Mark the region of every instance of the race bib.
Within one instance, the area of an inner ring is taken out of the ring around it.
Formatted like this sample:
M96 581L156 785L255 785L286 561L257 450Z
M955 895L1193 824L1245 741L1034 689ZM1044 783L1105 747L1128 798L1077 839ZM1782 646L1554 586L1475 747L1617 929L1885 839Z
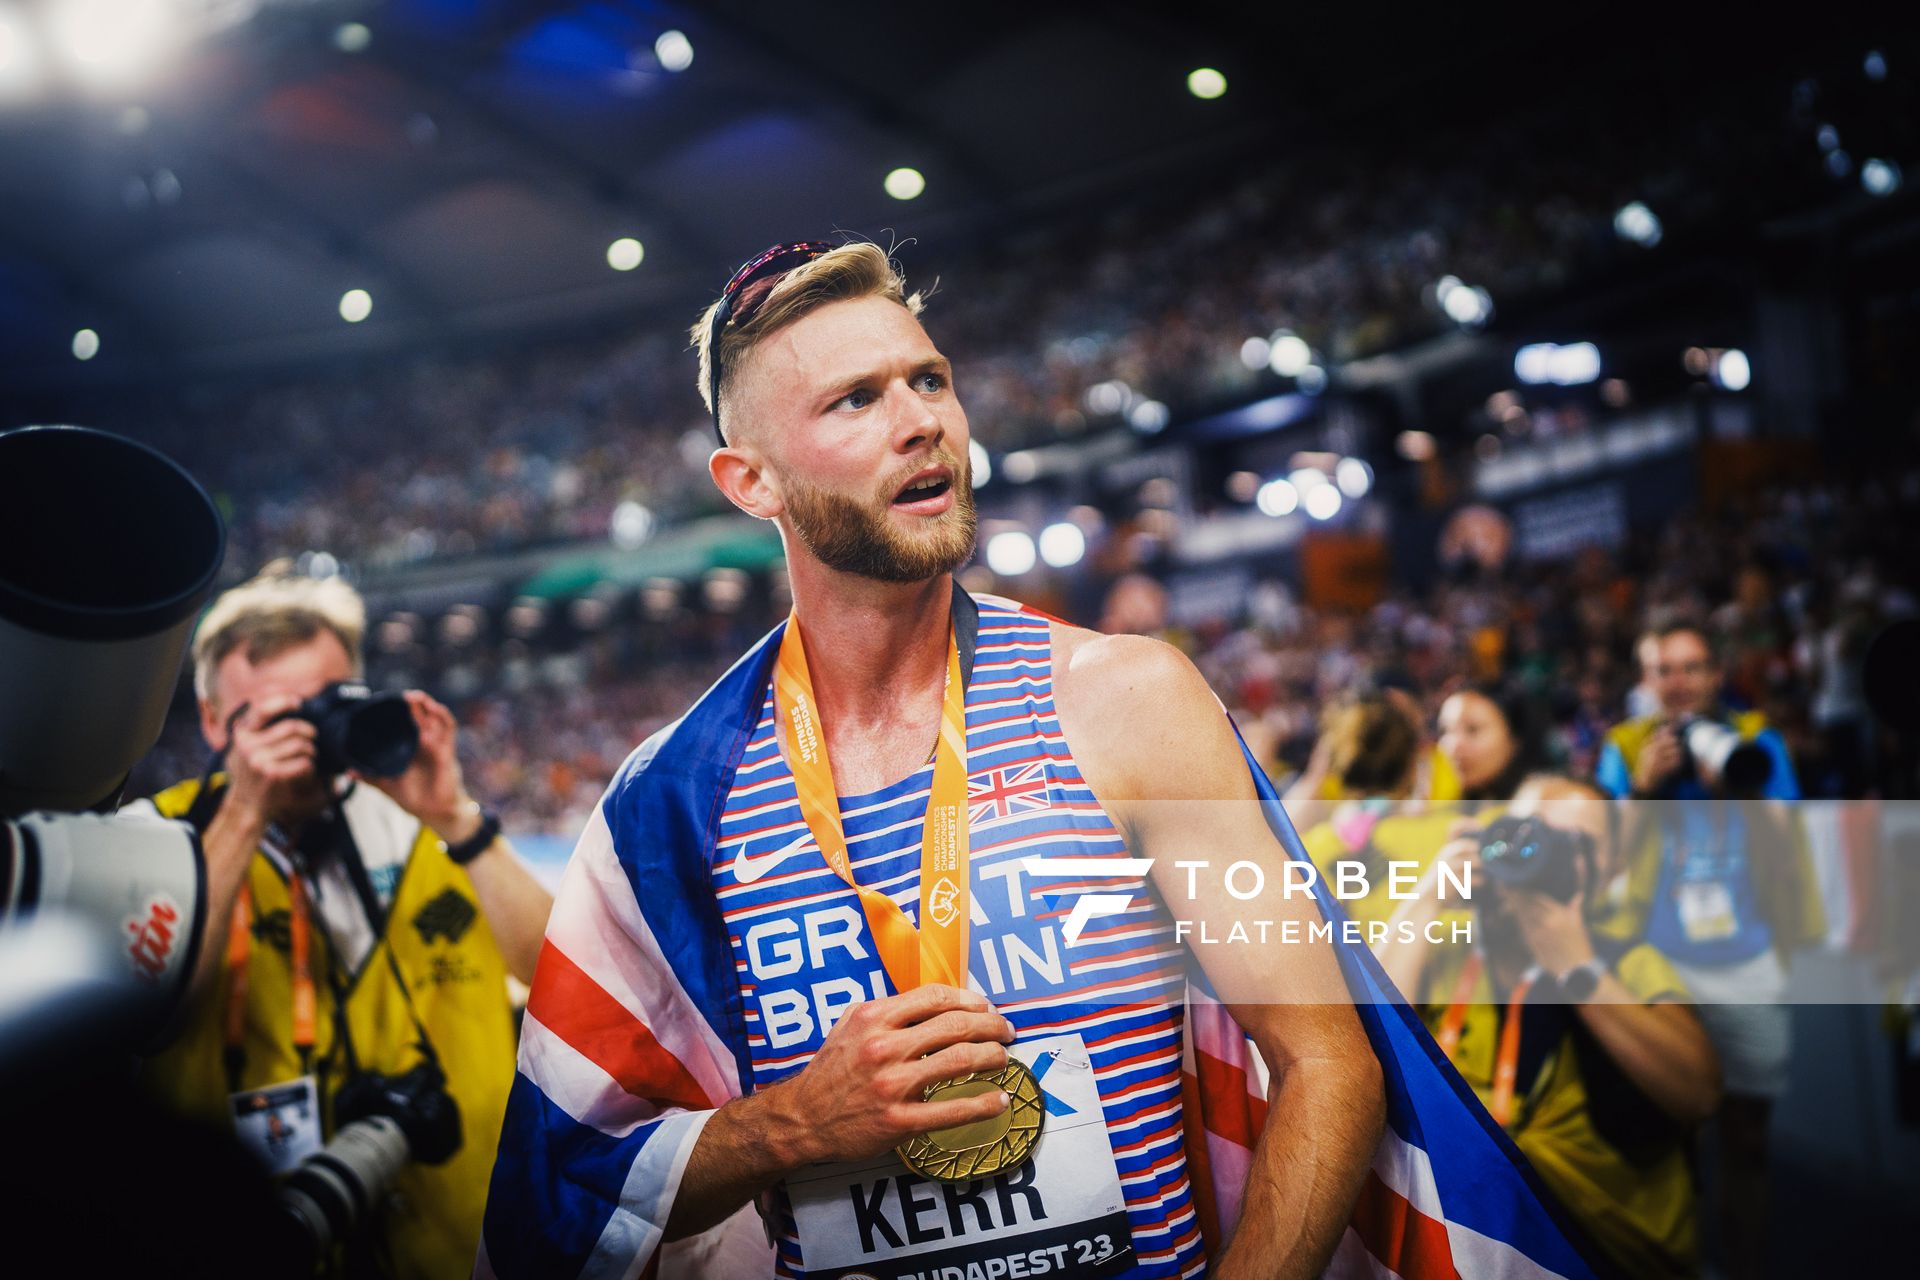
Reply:
M1044 1094L1047 1118L1033 1158L1020 1167L988 1178L949 1184L927 1180L907 1170L892 1153L862 1161L813 1166L787 1179L809 1280L1015 1280L1046 1276L1099 1277L1122 1274L1135 1264L1127 1212L1088 1053L1079 1035L1059 1035L1013 1045L1009 1053L1032 1068Z
M1738 931L1733 901L1727 885L1720 881L1682 882L1678 887L1678 912L1683 931L1690 942L1703 943L1732 937Z
M230 1095L230 1105L237 1134L243 1144L275 1175L288 1172L321 1147L321 1130L315 1077L306 1075L294 1081Z

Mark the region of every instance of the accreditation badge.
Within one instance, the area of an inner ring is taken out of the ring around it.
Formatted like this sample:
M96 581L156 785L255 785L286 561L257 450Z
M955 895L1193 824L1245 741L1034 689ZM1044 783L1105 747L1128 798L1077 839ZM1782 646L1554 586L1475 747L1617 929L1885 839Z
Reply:
M954 1280L966 1277L1100 1277L1124 1274L1136 1263L1125 1202L1088 1052L1080 1036L1070 1033L1012 1045L1009 1056L1030 1071L1045 1119L1027 1159L993 1174L942 1182L905 1168L891 1151L863 1161L810 1166L786 1179L808 1280Z
M1688 940L1696 944L1731 938L1737 931L1737 921L1732 897L1727 885L1720 880L1683 882L1677 886L1677 905L1680 922Z
M316 1080L311 1074L292 1081L230 1095L229 1102L237 1134L243 1145L275 1175L287 1172L321 1148L321 1128Z

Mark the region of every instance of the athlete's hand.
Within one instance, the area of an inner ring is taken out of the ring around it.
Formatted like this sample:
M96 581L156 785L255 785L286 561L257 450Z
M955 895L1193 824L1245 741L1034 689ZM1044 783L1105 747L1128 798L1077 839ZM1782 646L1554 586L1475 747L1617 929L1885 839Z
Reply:
M1000 1070L1009 1061L1005 1045L1014 1039L1013 1026L978 993L931 983L909 992L853 1005L833 1026L817 1055L784 1087L783 1110L798 1163L865 1158L886 1152L918 1134L989 1118L1005 1111L1009 1100L998 1090L954 1101L922 1102L925 1087L959 1075Z
M312 811L321 786L314 769L316 754L315 728L311 722L299 718L273 719L299 706L299 699L287 694L270 695L243 709L233 724L225 758L229 788L223 804L237 818L262 827L266 822L304 816Z

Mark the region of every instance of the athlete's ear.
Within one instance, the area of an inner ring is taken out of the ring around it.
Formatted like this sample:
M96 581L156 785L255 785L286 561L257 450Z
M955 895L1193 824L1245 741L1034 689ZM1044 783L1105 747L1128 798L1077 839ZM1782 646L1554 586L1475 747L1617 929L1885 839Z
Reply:
M709 473L718 488L740 510L759 519L772 520L784 512L784 504L758 450L749 445L721 447L709 459Z

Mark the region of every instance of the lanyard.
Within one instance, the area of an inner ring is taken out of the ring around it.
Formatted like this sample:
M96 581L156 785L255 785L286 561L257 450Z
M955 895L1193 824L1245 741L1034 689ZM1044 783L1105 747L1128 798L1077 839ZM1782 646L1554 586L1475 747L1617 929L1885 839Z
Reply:
M965 987L970 897L964 692L958 641L951 633L941 722L921 851L919 930L889 896L860 886L854 879L823 727L819 717L796 615L790 619L779 652L775 676L776 710L786 724L790 766L802 815L827 864L858 895L882 962L898 991L905 992L927 981Z
M1512 1115L1521 1037L1521 1022L1525 1001L1535 978L1535 970L1529 970L1516 984L1510 996L1497 1050L1489 1110L1495 1122L1504 1128ZM1443 1053L1452 1061L1460 1040L1467 1008L1483 967L1481 954L1476 950L1468 958L1456 983L1451 1001L1443 1017L1436 1039Z
M243 1059L254 905L249 884L242 882L230 922L227 952L229 982L225 1021L226 1061L232 1089L238 1091ZM310 923L304 886L297 874L288 874L289 899L293 1041L304 1071L309 1067L315 1040L317 1010L316 991L311 968Z

